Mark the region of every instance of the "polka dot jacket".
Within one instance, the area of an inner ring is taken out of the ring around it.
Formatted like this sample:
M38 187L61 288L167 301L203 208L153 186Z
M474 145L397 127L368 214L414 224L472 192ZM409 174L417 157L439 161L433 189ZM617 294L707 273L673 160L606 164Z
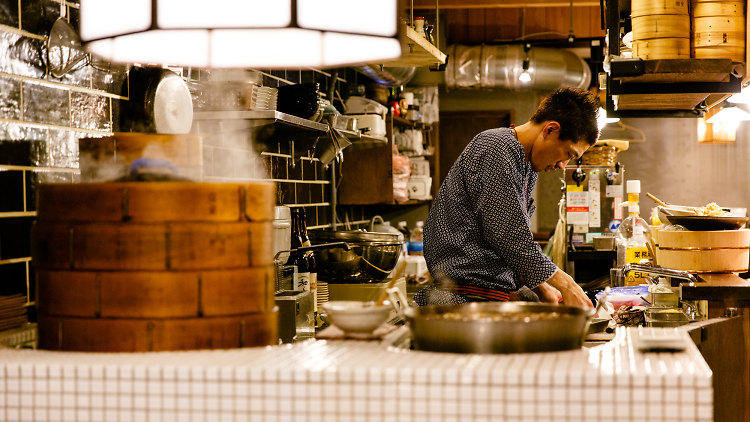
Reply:
M526 160L524 149L515 138L512 129L498 128L482 132L473 139L455 162L442 185L431 209L424 230L424 255L430 272L438 283L449 281L459 284L474 286L507 292L516 291L524 285L533 288L546 281L557 271L557 267L544 255L539 245L534 241L530 228L530 218L536 208L530 196L538 176Z

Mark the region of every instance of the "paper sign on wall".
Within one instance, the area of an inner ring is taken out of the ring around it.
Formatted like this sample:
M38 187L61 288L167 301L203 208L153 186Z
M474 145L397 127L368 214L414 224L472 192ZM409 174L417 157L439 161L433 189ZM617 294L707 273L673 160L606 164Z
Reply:
M589 227L601 227L601 211L600 180L597 178L589 180ZM592 170L592 176L595 174Z
M581 224L588 225L589 221L589 206L588 193L587 191L581 192L573 192L569 191L566 198L567 206L566 214L567 224Z
M608 198L623 197L623 185L608 185L606 188L606 197Z

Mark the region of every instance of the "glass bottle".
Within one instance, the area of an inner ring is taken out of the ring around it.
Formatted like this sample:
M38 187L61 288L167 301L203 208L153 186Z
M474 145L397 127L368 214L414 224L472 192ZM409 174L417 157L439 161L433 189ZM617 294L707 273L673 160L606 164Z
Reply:
M303 246L303 240L301 232L299 213L299 208L295 208L291 209L292 217L291 249L295 250L290 255L287 265L293 265L297 266L297 272L293 282L292 289L296 291L307 291L311 290L310 277L310 264L306 253L297 251L296 250Z
M424 221L417 221L415 229L411 233L409 248L409 255L423 255L423 231Z
M313 293L313 299L314 311L317 312L317 267L313 251L308 251L305 253L308 263L308 267L310 274L310 289ZM311 246L311 242L308 237L306 223L306 212L304 208L300 206L298 213L300 235L300 239L303 247Z

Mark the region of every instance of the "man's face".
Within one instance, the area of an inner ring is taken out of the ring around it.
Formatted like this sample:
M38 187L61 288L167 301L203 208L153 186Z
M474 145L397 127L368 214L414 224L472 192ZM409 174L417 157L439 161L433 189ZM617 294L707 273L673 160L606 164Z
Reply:
M574 142L570 140L564 141L559 139L559 125L550 127L545 127L542 133L535 143L530 160L533 170L537 172L543 171L548 172L558 168L563 170L570 160L577 160L591 146L584 141Z

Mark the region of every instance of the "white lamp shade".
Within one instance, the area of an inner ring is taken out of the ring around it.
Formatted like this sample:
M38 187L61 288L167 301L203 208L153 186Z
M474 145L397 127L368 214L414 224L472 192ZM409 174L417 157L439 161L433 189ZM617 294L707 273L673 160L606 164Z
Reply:
M311 29L390 37L395 36L397 32L397 0L391 0L297 0L298 10L297 19L300 27Z
M745 88L747 89L743 89L741 93L735 94L728 98L727 101L731 103L740 104L746 104L750 103L750 89Z
M707 123L711 124L718 123L737 123L737 122L750 120L750 114L736 107L728 107L721 110L716 114L707 120Z
M158 27L166 29L191 28L257 28L288 27L291 22L291 0L212 0L208 2L204 0L158 0Z
M401 46L397 39L397 0L297 0L297 26L293 26L292 0L156 0L156 23L152 22L152 0L129 0L125 2L114 2L110 0L81 0L81 35L88 51L116 63L167 63L185 66L213 68L247 68L332 67L372 62L383 62L401 57Z

